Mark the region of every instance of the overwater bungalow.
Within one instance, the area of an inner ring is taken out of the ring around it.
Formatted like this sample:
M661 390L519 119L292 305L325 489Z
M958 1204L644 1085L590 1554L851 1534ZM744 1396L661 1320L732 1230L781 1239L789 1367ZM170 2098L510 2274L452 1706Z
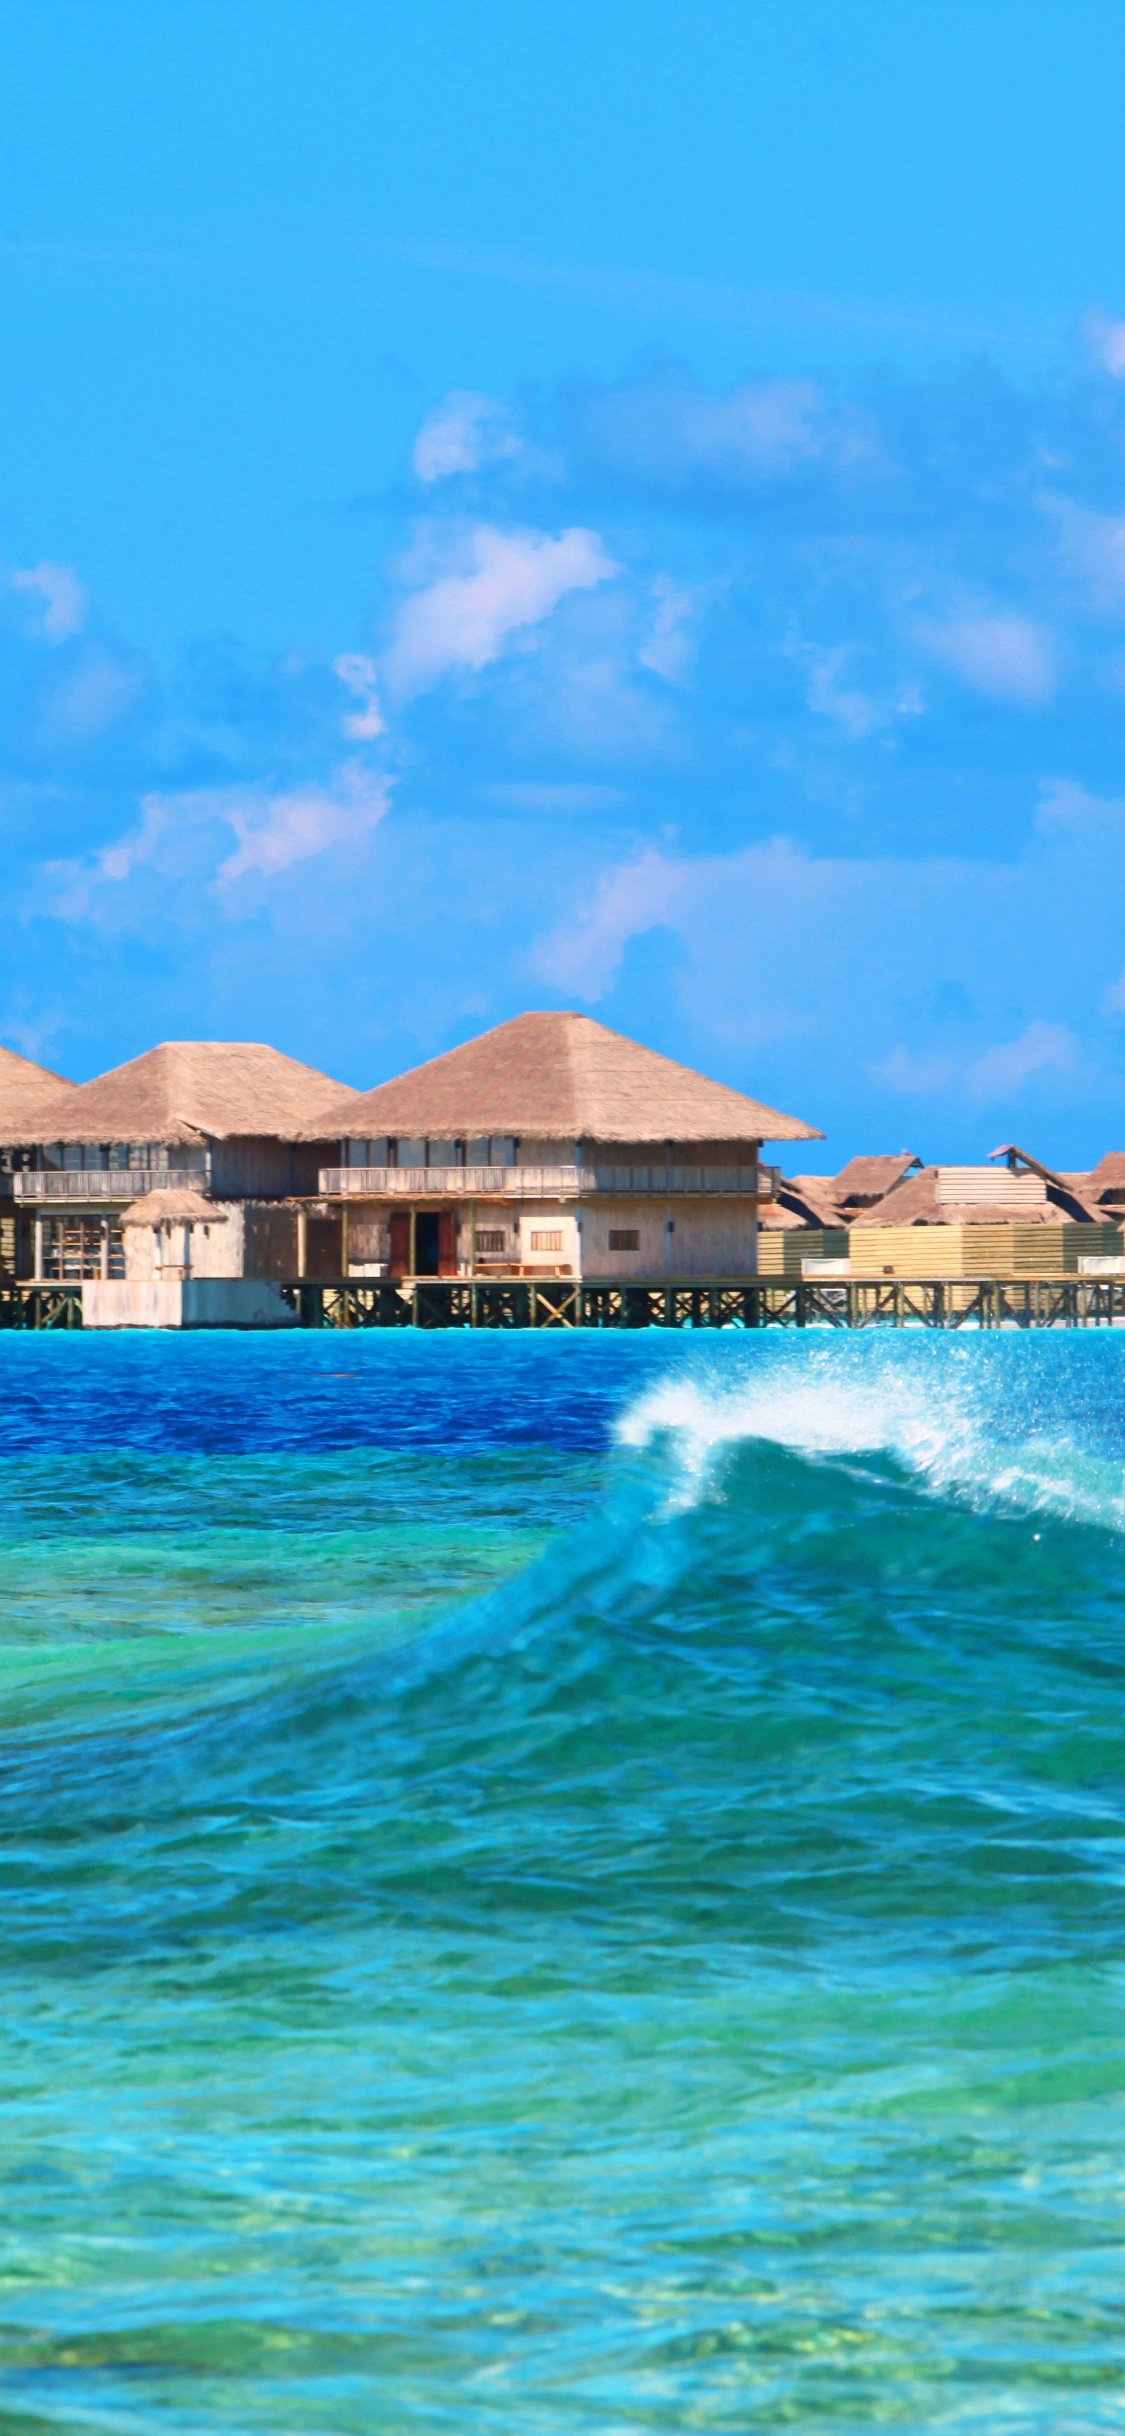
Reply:
M9 1077L11 1052L0 1052L0 1206L6 1222L10 1273L24 1278L125 1280L132 1259L121 1221L126 1210L152 1194L200 1194L238 1223L215 1226L206 1254L214 1275L270 1277L295 1274L305 1199L316 1191L319 1168L333 1154L335 1125L351 1094L340 1082L263 1044L174 1042L161 1045L79 1087L35 1069ZM318 1113L332 1105L334 1129L317 1138ZM335 1240L330 1229L320 1254L331 1261ZM143 1264L147 1251L138 1236L134 1255Z
M18 1228L11 1179L13 1167L23 1165L22 1132L27 1121L42 1123L44 1111L65 1101L76 1087L65 1078L6 1047L0 1046L0 1277L16 1274Z
M774 1193L775 1175L759 1161L762 1143L820 1140L818 1129L666 1058L578 1013L530 1011L326 1113L314 1130L338 1136L336 1157L321 1166L317 1183L324 1205L341 1213L341 1272L355 1276L649 1278L753 1275L757 1268L759 1204Z

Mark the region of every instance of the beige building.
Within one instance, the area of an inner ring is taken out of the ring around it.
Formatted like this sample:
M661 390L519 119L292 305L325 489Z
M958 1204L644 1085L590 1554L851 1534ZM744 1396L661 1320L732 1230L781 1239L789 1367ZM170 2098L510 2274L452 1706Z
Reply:
M142 1197L157 1193L194 1193L238 1210L237 1219L204 1240L217 1274L293 1276L303 1248L311 1274L337 1274L339 1226L308 1230L305 1214L322 1163L332 1152L331 1136L317 1137L317 1113L331 1104L335 1121L350 1095L341 1083L262 1044L173 1042L162 1045L80 1087L34 1069L11 1075L11 1052L0 1052L0 1200L9 1273L26 1279L123 1281L128 1271L123 1212Z
M17 1275L20 1229L12 1179L13 1171L23 1163L22 1137L26 1123L43 1123L46 1111L65 1102L76 1087L62 1077L0 1045L0 1278Z
M819 1139L817 1129L690 1070L577 1013L529 1012L361 1096L351 1095L322 1120L338 1137L336 1157L322 1166L317 1182L324 1208L340 1212L342 1266L346 1274L380 1276L569 1276L589 1279L739 1277L757 1271L759 1202L773 1192L774 1178L758 1157L763 1142Z

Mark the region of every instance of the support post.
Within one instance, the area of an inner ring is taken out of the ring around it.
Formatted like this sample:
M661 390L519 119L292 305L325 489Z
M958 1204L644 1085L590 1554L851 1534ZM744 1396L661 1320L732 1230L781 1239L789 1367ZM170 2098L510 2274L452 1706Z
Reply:
M350 1272L350 1212L346 1198L342 1204L341 1221L341 1272L346 1281Z
M296 1262L298 1279L303 1280L307 1272L307 1207L302 1203L297 1209L297 1233Z
M36 1210L34 1221L34 1278L37 1282L43 1279L44 1228L43 1213Z
M409 1214L409 1273L412 1278L416 1277L416 1210L412 1204Z
M101 1220L100 1265L100 1276L103 1281L107 1280L109 1275L109 1230L110 1222L108 1216L103 1216Z

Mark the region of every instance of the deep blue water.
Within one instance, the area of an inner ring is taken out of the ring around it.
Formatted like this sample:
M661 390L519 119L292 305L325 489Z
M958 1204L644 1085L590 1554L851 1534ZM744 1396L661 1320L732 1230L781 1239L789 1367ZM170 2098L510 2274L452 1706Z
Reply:
M353 2436L647 2436L647 2431L1120 2431L1125 2413L1125 1344L1115 1335L977 1339L0 1336L0 2023L0 2430L355 2432Z

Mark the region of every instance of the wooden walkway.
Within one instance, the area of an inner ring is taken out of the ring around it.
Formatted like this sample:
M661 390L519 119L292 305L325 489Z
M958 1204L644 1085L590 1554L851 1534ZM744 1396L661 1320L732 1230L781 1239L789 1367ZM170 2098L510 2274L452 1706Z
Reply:
M717 1280L688 1284L647 1281L614 1283L562 1280L362 1280L285 1284L281 1290L304 1326L520 1329L693 1329L827 1326L848 1329L879 1327L973 1328L1125 1326L1125 1280L1069 1277L1015 1280Z
M1007 1280L715 1280L689 1284L648 1281L612 1283L564 1280L384 1280L288 1281L279 1288L301 1326L310 1328L533 1329L711 1329L920 1327L934 1329L1125 1327L1125 1279L1066 1277ZM81 1327L81 1284L0 1280L0 1330Z

